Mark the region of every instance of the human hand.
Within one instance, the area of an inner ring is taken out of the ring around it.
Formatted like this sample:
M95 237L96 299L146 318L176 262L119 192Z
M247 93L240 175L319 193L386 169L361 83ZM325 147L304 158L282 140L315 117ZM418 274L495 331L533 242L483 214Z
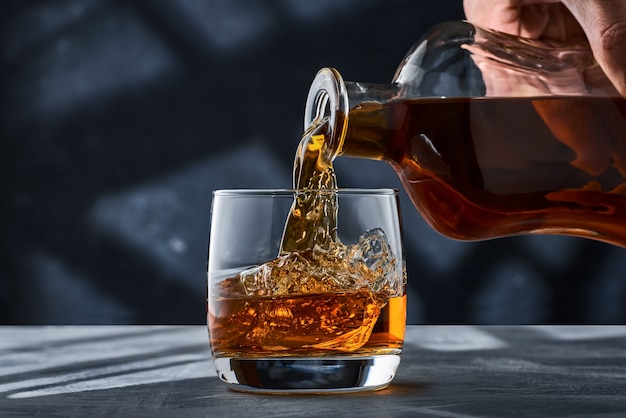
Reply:
M609 79L622 96L626 96L626 1L621 0L464 0L464 8L467 20L477 25L507 33L534 39L549 39L563 41L572 41L585 37L589 42L596 59Z
M613 101L595 101L576 98L579 94L583 97L596 80L597 65L582 75L575 67L552 74L546 80L541 73L519 73L509 71L496 60L485 59L479 54L474 54L473 58L482 71L488 95L496 97L543 96L556 100L534 100L533 105L537 114L558 140L569 147L575 154L570 164L594 177L602 175L613 167L626 179L626 122L622 112ZM589 42L596 60L610 81L622 96L626 96L626 0L463 0L467 19L475 25L522 37L546 41L559 41L574 44L586 38ZM603 84L600 90L611 96L610 87ZM559 96L575 96L570 100L559 100Z

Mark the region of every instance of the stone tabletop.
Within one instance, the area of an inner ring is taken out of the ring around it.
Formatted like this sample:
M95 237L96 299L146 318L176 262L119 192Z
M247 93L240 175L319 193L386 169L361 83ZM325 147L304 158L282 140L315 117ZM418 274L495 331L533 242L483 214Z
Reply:
M104 326L0 327L0 417L44 416L48 417L133 416L239 417L244 416L267 417L422 417L611 417L626 416L626 326L426 326L408 326L407 339L399 372L391 386L381 391L354 394L294 396L247 394L230 391L220 384L211 361L206 328L199 326Z

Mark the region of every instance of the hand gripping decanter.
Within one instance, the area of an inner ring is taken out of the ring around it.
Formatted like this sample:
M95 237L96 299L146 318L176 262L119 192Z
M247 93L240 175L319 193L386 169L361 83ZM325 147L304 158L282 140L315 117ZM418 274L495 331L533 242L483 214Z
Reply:
M593 58L588 44L562 45L525 39L481 28L466 22L451 22L435 27L408 53L389 85L377 85L344 81L336 69L321 69L312 84L306 104L305 128L323 133L324 140L320 157L322 164L330 164L338 155L383 160L391 164L415 206L430 225L445 236L462 240L481 240L528 233L573 235L626 246L626 100L617 93Z

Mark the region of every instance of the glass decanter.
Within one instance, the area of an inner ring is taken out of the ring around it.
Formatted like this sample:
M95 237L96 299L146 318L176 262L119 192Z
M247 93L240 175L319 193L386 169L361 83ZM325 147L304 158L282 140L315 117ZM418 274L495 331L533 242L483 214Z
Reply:
M588 44L561 44L525 39L481 28L467 22L450 22L434 27L409 52L389 84L381 85L344 81L337 70L330 68L321 69L311 85L305 112L305 127L324 134L322 161L328 165L338 156L386 160L394 168L413 203L430 225L445 236L463 240L481 240L527 233L574 235L626 246L626 100L618 94L595 61Z

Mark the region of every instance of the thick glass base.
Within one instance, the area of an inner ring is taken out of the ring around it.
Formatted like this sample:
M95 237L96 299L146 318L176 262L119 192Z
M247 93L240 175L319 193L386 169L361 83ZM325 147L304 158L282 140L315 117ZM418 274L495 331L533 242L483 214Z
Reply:
M318 358L304 357L287 357L279 358L275 357L257 358L217 358L214 360L218 376L230 389L238 391L270 393L341 393L377 390L388 386L394 377L400 361L400 354L386 354L385 355L345 357L322 357Z

